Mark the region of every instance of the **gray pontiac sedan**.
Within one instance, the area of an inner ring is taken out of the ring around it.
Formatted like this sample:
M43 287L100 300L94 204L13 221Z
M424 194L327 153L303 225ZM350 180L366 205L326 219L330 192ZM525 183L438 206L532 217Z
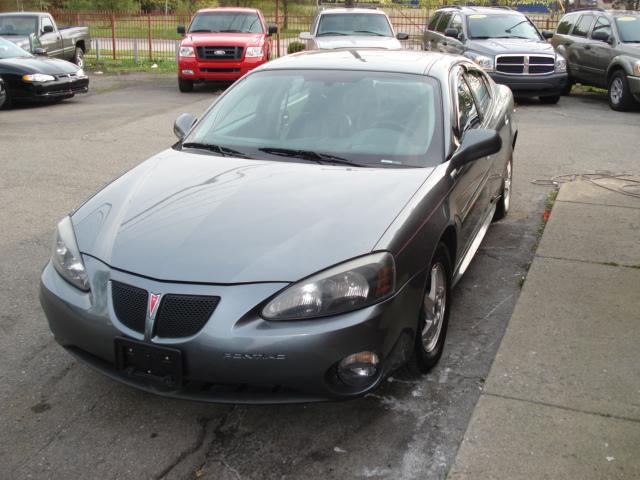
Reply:
M492 220L500 219L509 211L513 152L517 135L510 89L496 84L468 58L438 53L364 49L311 52L288 56L253 70L220 96L199 120L184 113L173 126L180 141L112 182L57 224L52 257L41 276L41 302L57 342L83 362L121 382L161 395L218 402L271 403L355 398L371 391L392 371L407 361L418 371L429 371L442 355L453 286L468 267Z

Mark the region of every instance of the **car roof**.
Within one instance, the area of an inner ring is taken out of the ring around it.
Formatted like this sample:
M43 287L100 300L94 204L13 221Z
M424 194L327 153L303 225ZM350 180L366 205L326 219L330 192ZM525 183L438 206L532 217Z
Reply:
M444 10L451 11L458 11L465 14L483 14L487 15L494 14L499 14L524 15L523 13L516 10L513 10L507 7L483 7L461 6L449 6L438 9L439 12Z
M380 14L385 15L385 12L377 9L371 8L330 8L328 9L324 9L320 11L320 15L329 14L342 14L347 13L368 14Z
M460 61L462 57L443 53L413 50L393 50L369 48L351 49L311 50L285 56L265 64L256 70L279 70L294 69L298 70L309 69L377 71L400 73L417 74L425 74L434 70L444 70L448 71L452 64Z
M218 7L216 8L206 8L198 10L196 13L211 12L241 12L252 13L256 13L260 10L254 8L232 7Z
M612 16L622 16L620 15L629 16L640 16L640 12L632 10L612 9L590 8L581 8L566 13L565 16L572 14L582 14L586 13L591 14L608 14Z
M22 12L0 12L0 16L37 16L48 15L47 13L43 12L31 12L26 11Z

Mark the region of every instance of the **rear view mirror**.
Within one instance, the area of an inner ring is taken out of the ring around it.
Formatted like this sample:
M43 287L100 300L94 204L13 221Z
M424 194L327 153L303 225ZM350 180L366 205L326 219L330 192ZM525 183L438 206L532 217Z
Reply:
M275 25L269 25L268 28L268 35L273 35L277 34L278 30L277 26Z
M304 40L309 40L311 39L311 35L310 32L301 32L299 35L299 39Z
M175 120L173 129L176 136L179 140L183 139L193 126L196 123L197 119L193 114L183 113Z
M554 36L554 32L550 30L543 30L541 33L543 37L543 38L547 40L552 38Z
M605 31L601 30L597 30L592 33L591 38L594 40L600 41L608 43L610 40L610 35Z
M447 28L444 33L445 33L445 36L451 38L458 39L459 33L458 29L454 28Z
M497 131L489 129L472 129L465 132L462 138L461 144L452 156L450 160L450 170L456 169L466 164L479 159L499 152L502 146L502 140Z
M186 33L186 29L184 25L178 25L177 28L177 33L183 35Z
M37 47L38 48L34 48L33 54L37 56L47 56L47 51L45 48Z
M407 33L401 32L399 33L397 33L396 38L399 40L407 40L409 39L409 35Z
M50 33L52 33L54 30L52 25L47 25L42 28L43 34Z

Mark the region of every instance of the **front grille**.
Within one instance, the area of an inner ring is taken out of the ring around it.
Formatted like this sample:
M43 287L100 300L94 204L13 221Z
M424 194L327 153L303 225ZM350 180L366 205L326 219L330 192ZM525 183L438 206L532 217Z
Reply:
M541 75L553 73L555 68L555 58L552 56L536 55L505 55L496 57L496 71L499 72L512 75Z
M146 290L118 282L112 280L112 298L114 310L117 317L124 325L140 333L144 333L147 310L147 303L148 295Z
M156 336L167 338L187 337L193 335L199 331L210 318L219 302L220 297L210 296L180 295L172 294L167 294L162 298L155 323Z
M59 79L70 78L76 78L78 74L74 73L69 73L65 74L58 74L54 76Z
M243 47L237 46L202 46L197 48L197 54L198 58L206 60L241 60L243 52Z
M240 72L240 68L202 68L200 69L202 72L209 73L235 73Z

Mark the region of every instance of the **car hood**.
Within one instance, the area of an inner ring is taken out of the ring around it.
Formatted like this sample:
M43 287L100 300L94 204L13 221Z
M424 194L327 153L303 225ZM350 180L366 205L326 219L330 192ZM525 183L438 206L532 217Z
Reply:
M345 260L370 252L386 229L433 169L354 168L342 166L229 158L167 150L145 162L100 191L72 215L80 250L115 268L160 280L225 284L268 281L294 281Z
M264 34L242 33L197 33L193 34L188 34L183 41L183 45L197 46L259 46L263 44L265 35Z
M469 50L475 51L486 55L515 54L555 54L554 50L552 45L542 40L532 40L511 38L509 39L497 39L469 40L466 45Z
M328 36L316 37L314 41L318 49L356 48L375 48L398 49L402 48L400 41L393 37L386 37L369 35L365 36L339 35L334 36Z
M44 57L16 57L14 58L0 59L0 68L2 68L2 73L15 73L24 74L39 73L52 75L56 75L70 73L75 73L80 69L76 65L64 60Z

